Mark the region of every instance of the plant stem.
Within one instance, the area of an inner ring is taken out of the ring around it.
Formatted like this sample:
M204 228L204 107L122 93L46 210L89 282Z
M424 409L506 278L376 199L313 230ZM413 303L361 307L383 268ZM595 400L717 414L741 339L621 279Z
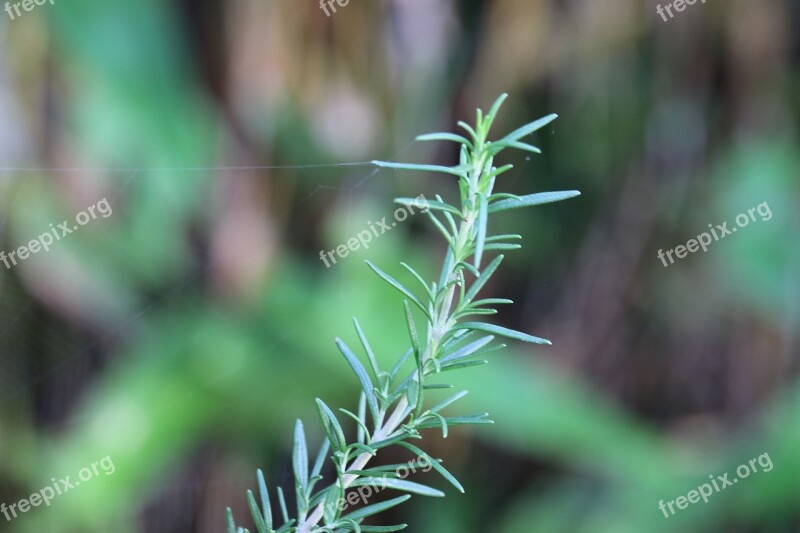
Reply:
M452 301L455 294L455 282L459 271L464 267L459 266L459 262L465 259L465 251L473 238L472 231L477 214L474 210L475 203L471 197L469 204L474 207L466 213L460 225L456 245L457 249L453 251L453 260L446 278L446 285L437 290L446 292L439 309L428 323L428 331L426 347L422 357L423 361L436 356L442 339L448 331L449 314L452 308ZM390 437L402 424L410 413L408 396L404 394L397 404L388 420L375 430L370 440L376 442ZM363 470L373 456L367 452L363 452L354 459L342 478L344 491L358 478L358 474L348 474L347 471ZM298 527L297 533L310 533L323 517L325 501L323 500L306 519ZM417 376L422 387L422 376Z
M372 440L380 440L384 439L397 429L407 415L405 412L408 406L407 398L404 395L397 405L393 413L384 425L373 434ZM318 523L323 516L325 503L323 500L315 509L303 523L298 528L298 533L310 533L312 528ZM362 452L352 463L348 470L363 470L368 463L372 455L366 452ZM345 491L359 476L355 474L346 474L343 477Z

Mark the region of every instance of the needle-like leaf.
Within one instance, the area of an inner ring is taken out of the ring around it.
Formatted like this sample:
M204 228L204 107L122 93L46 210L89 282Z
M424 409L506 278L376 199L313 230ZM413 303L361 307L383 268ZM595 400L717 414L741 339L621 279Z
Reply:
M377 361L373 352L360 325L354 316L353 320L358 336L366 353L375 377L375 378L379 380L380 372Z
M560 191L558 192L552 192L538 193L524 196L517 199L508 199L499 201L489 205L488 212L490 213L544 204L557 202L572 198L580 195L580 191Z
M384 272L379 268L369 261L368 260L364 262L380 277L390 285L400 292L425 313L426 317L431 318L428 310L416 296L408 289L396 280Z
M551 114L519 128L513 131L500 140L499 143L508 143L518 141L522 138L536 131L549 124L559 117L555 114Z
M374 165L385 168L391 168L399 170L408 170L428 172L437 172L450 174L459 176L469 169L467 169L461 166L449 167L434 165L417 164L397 163L381 161L371 161Z
M403 503L412 497L409 495L405 495L387 501L367 506L345 516L342 518L348 518L352 520L359 520L384 511Z
M409 481L401 479L387 478L381 480L380 484L382 488L387 488L432 497L444 497L444 493L438 490L419 483ZM363 486L373 484L372 480L366 479L359 479L351 486Z
M407 442L402 442L398 444L414 453L418 456L426 460L429 464L458 490L462 493L466 492L463 487L453 475L442 466L438 460L433 458L419 448Z
M374 390L374 387L368 375L366 370L357 357L342 340L337 338L335 341L338 347L350 365L357 377L361 385L367 401L367 404L377 424L379 415L379 410Z
M415 198L396 198L394 201L399 204L413 207L422 208L446 212L450 213L460 218L462 215L460 211L455 207L441 201L429 200L423 200Z
M461 323L458 327L466 329L473 329L503 336L525 342L538 344L551 345L552 343L548 340L530 335L503 327L486 323L469 322L465 323Z
M454 141L454 142L466 145L472 149L472 144L470 140L462 136L450 133L432 133L430 134L425 134L417 136L416 139L418 141L436 141L440 140L449 141Z
M487 228L488 208L488 199L484 196L479 196L479 210L477 226L476 244L474 258L474 265L476 269L480 269L481 262L485 241Z
M322 422L323 428L333 449L341 452L345 450L346 446L346 440L341 426L333 413L327 405L321 399L316 399L319 415Z
M293 469L295 480L297 500L298 516L304 519L307 508L308 474L308 454L304 430L301 420L297 420L295 428L293 455Z

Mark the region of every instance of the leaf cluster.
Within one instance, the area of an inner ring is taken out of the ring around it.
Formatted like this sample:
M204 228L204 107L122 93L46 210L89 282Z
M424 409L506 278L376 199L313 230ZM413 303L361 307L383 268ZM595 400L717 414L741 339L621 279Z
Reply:
M291 517L281 487L276 490L280 513L273 513L269 493L262 471L258 470L259 500L248 490L247 499L257 533L382 532L402 530L407 525L381 526L364 525L364 519L407 501L414 494L442 498L443 491L397 477L394 473L400 465L370 466L370 461L383 449L397 445L427 462L458 491L465 492L459 481L437 460L409 441L422 439L421 429L437 428L445 439L451 426L492 424L487 413L448 416L442 412L468 393L460 391L427 408L428 395L439 389L452 389L452 385L439 382L442 373L485 364L487 355L506 346L495 341L499 337L537 344L550 344L545 339L477 320L480 316L496 314L498 305L514 303L510 300L478 296L504 259L500 254L483 266L486 253L519 249L521 236L510 234L489 235L488 214L563 200L579 195L577 191L546 192L521 196L494 192L496 179L513 167L509 165L495 167L494 158L507 147L540 154L540 149L522 140L558 118L552 114L519 128L495 141L488 141L489 131L506 96L501 94L485 116L479 108L474 127L461 121L457 124L466 134L436 133L418 136L417 141L443 141L460 143L460 164L451 167L432 165L373 161L378 167L427 172L440 172L458 177L460 205L452 205L439 196L422 206L417 199L399 198L394 201L403 205L430 208L425 212L448 246L438 280L427 282L411 265L400 263L415 284L414 290L367 260L367 266L402 296L410 346L389 370L381 369L366 335L357 320L353 319L360 355L339 338L335 342L361 388L357 414L345 409L332 410L322 399L316 399L319 419L326 437L318 449L311 469L303 424L298 420L294 431L293 466L297 510ZM347 489L377 482L385 487L406 494L344 514L341 504ZM332 462L334 475L328 484L318 489L325 460ZM350 418L356 425L356 437L348 439L339 418ZM229 508L226 521L229 533L243 533L248 530L237 527ZM402 373L408 362L412 370ZM274 515L280 518L281 524L273 522Z

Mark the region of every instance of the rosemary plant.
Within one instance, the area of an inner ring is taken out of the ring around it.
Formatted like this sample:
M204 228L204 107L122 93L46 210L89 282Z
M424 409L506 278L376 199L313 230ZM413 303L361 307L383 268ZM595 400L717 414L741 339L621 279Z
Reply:
M380 450L396 445L416 455L418 461L425 461L459 491L465 492L460 483L435 459L408 441L421 438L420 429L440 428L445 439L450 426L493 423L486 413L462 416L445 416L440 412L464 396L468 391L460 392L429 408L424 401L429 391L453 386L429 381L432 376L448 371L486 363L485 354L506 346L494 343L496 336L537 344L551 344L545 339L484 322L468 320L468 317L496 314L495 305L514 303L508 299L476 298L504 258L500 254L484 266L485 253L520 248L518 235L487 235L487 219L491 213L563 200L579 195L577 191L548 192L521 196L494 192L495 179L513 166L494 167L494 157L508 147L541 154L539 149L520 140L558 118L552 114L524 126L495 141L488 141L489 131L506 94L499 96L486 116L478 109L475 127L459 121L467 136L441 132L416 137L420 141L451 141L461 144L459 164L453 167L374 161L378 167L449 174L458 177L460 206L448 204L439 196L423 205L419 199L397 198L399 204L425 208L429 218L448 244L439 280L428 283L410 265L400 263L420 285L416 293L370 262L365 262L377 275L403 295L410 347L389 372L380 368L359 322L353 319L367 365L340 338L335 341L361 386L358 414L340 408L339 413L356 421L357 435L354 441L348 441L336 413L319 398L316 402L325 437L310 471L304 427L298 419L294 433L293 466L297 505L296 516L291 519L281 487L277 489L282 525L274 523L268 491L262 472L258 471L260 503L249 490L246 498L258 533L367 532L403 530L407 525L383 526L361 525L364 519L407 501L409 494L365 506L344 515L341 509L346 490L378 481L382 487L428 496L445 496L441 491L401 478L393 473L399 465L369 466ZM335 480L318 490L323 464L328 456L334 465ZM241 533L248 531L235 525L231 510L226 511L228 532ZM416 308L426 320L424 329L419 328L412 310ZM413 369L407 376L400 375L406 361L413 360Z

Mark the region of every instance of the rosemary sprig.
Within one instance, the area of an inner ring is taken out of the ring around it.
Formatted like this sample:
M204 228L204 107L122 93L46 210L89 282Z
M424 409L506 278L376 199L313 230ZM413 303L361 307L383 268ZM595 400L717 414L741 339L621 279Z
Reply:
M400 446L429 461L439 473L459 491L464 492L459 482L435 459L406 441L421 438L420 429L439 427L446 439L449 426L492 423L486 413L448 418L439 412L465 395L464 390L429 408L425 407L426 390L443 387L426 383L431 375L485 363L483 355L505 345L492 346L497 336L538 344L551 344L545 339L487 323L461 320L467 317L494 314L494 305L514 302L501 299L475 299L503 260L500 254L483 267L485 252L519 248L518 235L487 235L489 213L559 201L580 195L577 191L550 192L520 196L493 193L497 177L508 171L512 165L494 167L494 157L508 147L540 154L539 149L521 140L556 119L557 115L550 115L517 129L497 141L488 141L489 130L507 94L500 95L485 117L479 108L475 127L459 121L467 136L444 133L420 135L418 141L449 141L461 144L459 165L450 167L374 161L379 167L428 172L441 172L458 177L461 206L450 205L439 198L426 204L428 216L449 244L438 281L427 283L410 265L402 264L424 288L422 298L368 260L368 267L402 294L411 346L390 372L380 369L362 327L354 320L368 366L340 338L335 341L362 387L358 414L341 409L342 414L354 419L358 426L357 439L349 444L335 412L320 399L316 399L320 420L326 435L310 473L305 435L301 421L296 423L293 457L297 509L296 518L290 518L281 488L277 490L282 525L274 529L268 490L260 470L258 474L261 505L248 490L248 501L258 533L287 533L397 531L406 526L362 526L363 519L407 501L408 495L367 506L343 516L339 506L347 489L373 480L386 480L386 468L367 466L383 447ZM388 486L396 490L436 496L443 493L420 484L396 480ZM323 464L329 453L337 478L326 487L315 491ZM228 533L243 533L248 531L235 525L231 510L227 512ZM413 356L414 368L403 380L397 376L406 361ZM412 309L417 308L425 317L425 330L418 328ZM417 206L417 199L398 198L395 203Z

